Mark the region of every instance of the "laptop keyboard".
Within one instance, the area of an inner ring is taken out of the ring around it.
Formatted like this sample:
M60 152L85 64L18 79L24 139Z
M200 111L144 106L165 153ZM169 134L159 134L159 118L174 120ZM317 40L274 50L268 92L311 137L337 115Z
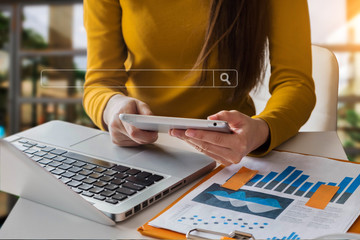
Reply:
M133 168L108 162L76 153L67 151L63 149L48 146L35 142L24 139L12 142L16 147L28 155L31 159L35 161L52 174L77 193L87 197L113 204L116 204L132 196L138 192L143 190L157 182L161 181L164 177L159 175Z

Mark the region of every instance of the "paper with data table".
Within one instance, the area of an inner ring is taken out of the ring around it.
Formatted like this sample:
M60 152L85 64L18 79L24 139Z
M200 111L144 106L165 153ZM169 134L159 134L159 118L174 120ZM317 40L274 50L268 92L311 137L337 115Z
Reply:
M148 224L152 226L166 229L185 234L190 230L196 228L206 229L226 233L236 230L253 234L255 238L264 239L307 239L335 233L345 233L360 214L360 164L331 160L326 158L274 151L264 158L245 157L240 163L223 169L202 184L161 215ZM308 200L322 184L340 187L324 210L309 207L305 205ZM220 187L243 166L253 170L259 171L253 178L237 191Z

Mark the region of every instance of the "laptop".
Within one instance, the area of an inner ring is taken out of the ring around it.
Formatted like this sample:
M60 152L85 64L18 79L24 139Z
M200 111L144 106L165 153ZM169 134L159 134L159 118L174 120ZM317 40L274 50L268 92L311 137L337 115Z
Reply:
M134 215L211 170L216 166L215 161L201 154L156 144L137 147L120 147L113 144L108 133L98 130L61 121L52 121L0 140L0 190L79 216L107 225L113 225Z

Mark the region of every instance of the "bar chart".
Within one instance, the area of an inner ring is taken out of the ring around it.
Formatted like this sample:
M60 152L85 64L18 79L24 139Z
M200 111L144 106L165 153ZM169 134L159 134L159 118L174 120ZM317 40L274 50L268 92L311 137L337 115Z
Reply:
M253 177L246 185L265 189L292 195L306 198L310 198L321 185L326 184L332 186L338 186L339 189L330 202L333 202L339 204L345 204L346 202L351 196L360 186L360 175L352 177L348 176L344 177L339 183L334 182L318 181L307 181L311 176L304 174L302 170L298 170L293 166L288 166L281 172L276 172L272 171L267 174L258 174Z
M269 238L266 239L269 240L281 240L279 239L284 240L296 240L300 239L299 235L297 234L295 233L297 232L292 232L289 236L285 236L281 238L277 237Z

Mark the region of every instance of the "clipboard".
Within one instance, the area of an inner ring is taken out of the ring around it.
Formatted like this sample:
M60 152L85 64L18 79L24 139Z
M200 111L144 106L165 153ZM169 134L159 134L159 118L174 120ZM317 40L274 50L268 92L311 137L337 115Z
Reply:
M142 226L137 229L141 234L147 236L159 239L203 239L201 238L192 238L191 232L189 237L189 232L196 230L202 232L202 229L193 229L189 231L187 235L165 229L153 227L148 224L150 222L165 212L182 199L188 194L194 190L203 183L209 179L220 171L225 167L223 166L219 166L201 180L194 186L189 190L168 206L152 218ZM348 233L360 233L360 217L358 217L350 228L349 227ZM218 235L221 233L213 232L215 239L238 239L235 235L232 237L226 236L225 232L223 237ZM338 161L349 163L348 161L340 159L325 157L325 158ZM244 233L246 235L242 235L243 239L254 239L252 236L250 237ZM284 152L295 153L295 152L286 151L278 150L274 150L280 152ZM296 154L311 156L315 156L315 155L296 153ZM359 162L350 162L354 164L360 164Z
M209 179L220 171L225 167L221 166L218 166L218 167L206 176L201 180L194 186L185 193L172 203L163 210L156 215L146 223L142 226L137 229L142 235L150 236L151 237L161 239L186 239L186 235L169 230L166 229L156 228L152 226L148 225L148 223L162 214L169 209L183 198L192 191L196 189L201 184Z

